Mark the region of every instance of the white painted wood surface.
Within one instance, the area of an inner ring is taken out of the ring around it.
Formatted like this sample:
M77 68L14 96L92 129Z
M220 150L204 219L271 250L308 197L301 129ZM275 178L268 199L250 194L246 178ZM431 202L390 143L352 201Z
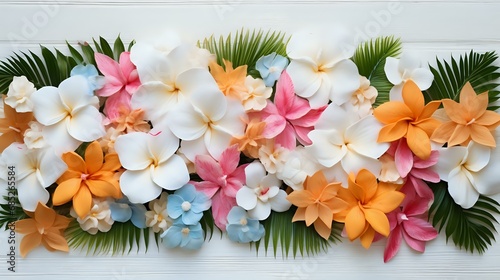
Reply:
M423 62L432 60L435 56L444 57L473 49L477 51L500 50L500 3L496 1L451 0L433 1L340 1L231 0L209 1L151 0L147 1L121 0L72 0L56 1L0 1L0 58L4 58L14 51L30 49L36 50L39 44L63 48L65 40L74 43L100 36L113 39L119 33L125 41L154 36L168 30L178 31L187 40L194 42L212 34L223 35L243 27L281 30L289 33L304 27L325 28L340 23L353 29L359 39L392 34L403 38L405 50L419 53ZM162 248L121 257L101 256L88 257L78 252L64 253L49 253L41 248L32 252L26 260L16 256L16 273L8 271L8 254L7 232L0 232L0 279L141 279L408 279L500 279L500 244L494 244L485 255L471 255L457 249L442 236L428 244L426 253L422 255L413 252L404 244L399 254L388 264L383 263L383 243L374 244L368 252L358 244L343 243L332 247L328 253L309 258L285 259L256 254L245 245L238 245L216 236L198 252L190 253Z

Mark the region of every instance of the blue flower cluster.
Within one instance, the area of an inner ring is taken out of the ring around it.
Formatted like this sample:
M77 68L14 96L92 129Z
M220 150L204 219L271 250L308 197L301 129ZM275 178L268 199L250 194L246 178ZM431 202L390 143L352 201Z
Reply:
M166 230L161 236L164 245L169 248L179 247L189 249L199 249L202 245L204 241L203 232L200 222L199 222L203 215L203 211L208 210L211 206L211 201L204 193L196 191L196 188L190 184L186 184L181 188L168 196L167 211L169 215L174 221L173 225Z
M234 206L230 211L227 218L228 222L226 229L230 240L241 243L255 242L261 239L265 232L265 230L262 224L260 224L259 220L250 218L245 210L238 206Z

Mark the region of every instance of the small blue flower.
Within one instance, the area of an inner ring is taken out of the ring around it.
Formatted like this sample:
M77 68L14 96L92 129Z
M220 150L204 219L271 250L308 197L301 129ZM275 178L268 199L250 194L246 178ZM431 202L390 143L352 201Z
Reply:
M109 207L111 211L111 217L114 221L121 222L125 222L129 220L138 228L146 228L145 218L145 214L147 210L145 206L141 204L133 204L125 197L123 198L109 203Z
M89 94L92 95L95 90L99 90L100 89L104 86L106 81L104 76L99 76L98 72L95 66L91 64L84 65L80 64L71 69L70 76L74 76L79 75L86 77L90 90Z
M256 70L258 70L264 82L267 87L272 87L279 78L283 70L287 67L288 63L288 59L274 52L270 54L262 57L257 60L256 65Z
M227 218L228 222L226 226L226 230L230 239L231 240L236 242L243 243L255 242L261 239L264 234L265 230L262 224L259 223L259 220L250 218L245 210L238 206L234 206L230 211Z
M193 225L187 225L183 224L181 220L179 219L173 222L175 223L165 231L161 236L164 245L168 248L172 248L179 247L192 250L200 249L204 241L204 233L200 223Z
M176 219L180 218L185 225L195 225L199 222L203 215L203 211L208 210L211 206L211 201L205 194L201 192L197 192L194 186L190 184L186 184L181 188L174 192L174 194L168 196L167 211L169 215L172 219Z

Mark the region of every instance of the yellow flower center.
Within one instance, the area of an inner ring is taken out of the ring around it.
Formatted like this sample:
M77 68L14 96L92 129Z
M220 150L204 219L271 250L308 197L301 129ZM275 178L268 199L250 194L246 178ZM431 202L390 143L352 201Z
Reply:
M248 222L246 218L244 216L242 219L241 217L240 224L244 226L247 225Z
M186 227L187 228L183 228L181 231L184 235L188 235L190 231L190 229Z

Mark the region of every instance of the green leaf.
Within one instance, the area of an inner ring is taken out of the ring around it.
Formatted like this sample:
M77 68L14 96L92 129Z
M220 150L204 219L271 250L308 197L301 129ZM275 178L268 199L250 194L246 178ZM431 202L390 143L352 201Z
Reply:
M90 45L86 42L82 43L79 43L81 49L85 58L85 62L91 64L96 65L94 55L94 51Z
M75 65L75 59L66 56L57 50L54 52L41 45L41 56L37 55L31 51L28 53L21 52L22 55L15 53L10 57L0 62L0 93L6 94L10 84L15 76L25 76L29 81L33 83L36 88L40 88L44 86L58 86L63 80L67 78L69 72L68 68Z
M19 220L27 218L28 216L24 211L20 204L18 199L17 190L9 190L7 186L7 195L3 196L3 200L0 204L0 228L8 229L9 224Z
M119 61L120 54L124 52L125 52L125 47L120 37L121 36L118 36L114 43L114 47L113 51L114 55L114 60Z
M430 69L434 76L434 80L432 85L425 93L426 101L437 100L448 98L458 102L461 89L469 81L477 94L488 91L490 102L498 100L500 92L496 90L499 85L497 79L500 78L500 73L497 61L498 56L494 51L481 54L472 51L468 54L461 55L459 58L450 57L449 61L436 59L436 68L430 66ZM499 107L489 107L493 110Z
M99 37L100 41L100 45L102 50L102 53L108 56L113 59L114 59L114 55L113 51L110 46L108 42L104 39L101 37ZM96 46L97 48L97 45Z
M81 229L80 225L76 220L72 220L65 232L66 237L68 241L68 245L72 248L81 250L94 255L111 253L114 255L129 253L133 247L137 247L137 252L142 247L147 250L149 243L149 236L150 232L148 228L144 229L140 229L134 226L132 222L129 221L124 223L114 222L111 228L108 232L102 232L98 231L95 235L93 235Z
M399 38L395 38L391 35L386 37L379 37L363 43L359 45L352 59L357 66L360 75L364 76L369 80L371 85L377 89L378 95L374 106L377 106L385 102L389 101L389 92L393 86L388 80L384 71L385 62L388 57L398 57L401 53L402 46Z
M283 258L288 257L292 252L294 259L300 253L301 256L309 255L316 255L322 252L326 252L331 243L335 243L340 240L342 228L340 224L333 222L332 231L328 241L321 237L315 230L313 226L307 227L305 223L301 221L295 222L291 222L297 208L292 206L288 211L280 213L276 212L272 212L269 218L263 221L265 232L264 236L260 241L255 242L257 253L262 243L267 254L270 245L272 245L275 258L278 252L278 247L281 247L281 253Z
M204 39L203 42L198 42L198 46L208 50L217 57L217 63L222 66L224 66L223 59L232 62L234 68L243 65L248 65L248 71L254 70L257 60L261 57L275 52L280 55L286 56L286 45L288 40L283 32L269 32L265 33L261 30L252 32L242 29L234 34L230 34L225 38L221 35L218 40L214 36Z
M447 182L442 182L435 184L431 184L434 194L434 201L429 210L430 220L440 233L444 228L447 240L451 239L456 246L472 253L477 252L482 255L495 239L495 234L496 230L494 225L499 223L493 214L500 214L499 208L500 204L491 198L480 196L478 201L472 208L464 209L459 205L455 203L448 191L448 187Z

